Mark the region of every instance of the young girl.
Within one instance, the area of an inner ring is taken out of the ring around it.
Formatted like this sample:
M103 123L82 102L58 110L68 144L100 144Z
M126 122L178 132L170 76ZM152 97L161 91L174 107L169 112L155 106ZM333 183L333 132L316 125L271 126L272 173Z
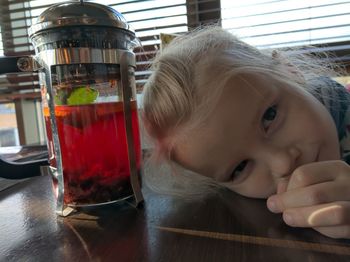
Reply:
M167 161L190 171L194 178L192 188L217 185L222 186L247 197L266 198L269 210L276 213L283 213L283 219L288 225L296 227L311 227L325 235L336 238L350 238L350 166L342 160L346 155L347 134L346 123L348 117L346 113L350 96L344 88L328 78L335 73L321 62L294 51L284 54L274 51L261 51L239 40L219 27L212 27L193 32L177 38L158 55L153 63L153 72L145 86L143 101L143 115L145 128L156 143L155 150L158 156Z

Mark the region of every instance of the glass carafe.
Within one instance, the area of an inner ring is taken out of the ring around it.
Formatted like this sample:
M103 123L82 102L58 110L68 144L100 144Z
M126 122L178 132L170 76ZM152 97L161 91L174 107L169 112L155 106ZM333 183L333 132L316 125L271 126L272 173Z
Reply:
M32 26L30 36L36 51L34 60L39 72L50 162L50 169L53 179L54 190L57 200L57 213L64 216L68 214L70 209L76 207L107 204L132 198L136 206L143 200L140 188L141 158L141 150L135 86L135 55L132 51L136 43L134 34L120 13L109 7L93 3L68 2L52 6L39 16L37 22Z

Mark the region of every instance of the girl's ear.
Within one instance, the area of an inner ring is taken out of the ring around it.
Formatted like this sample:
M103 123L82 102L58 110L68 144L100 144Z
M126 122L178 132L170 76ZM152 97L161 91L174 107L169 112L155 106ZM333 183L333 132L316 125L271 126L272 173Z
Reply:
M272 53L272 59L280 66L286 71L291 74L292 77L294 77L296 82L300 84L305 84L305 79L301 71L287 58L279 52L277 50L273 50Z

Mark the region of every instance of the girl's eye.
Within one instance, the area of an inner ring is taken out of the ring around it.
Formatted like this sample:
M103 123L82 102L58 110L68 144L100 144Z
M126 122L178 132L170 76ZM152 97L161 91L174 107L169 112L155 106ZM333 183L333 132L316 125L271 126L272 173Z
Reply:
M265 112L262 119L262 124L264 131L267 131L271 124L273 122L277 115L277 105L275 105L270 107L265 111Z
M232 179L233 180L243 172L248 162L248 160L245 160L241 162L240 163L233 171L231 175Z

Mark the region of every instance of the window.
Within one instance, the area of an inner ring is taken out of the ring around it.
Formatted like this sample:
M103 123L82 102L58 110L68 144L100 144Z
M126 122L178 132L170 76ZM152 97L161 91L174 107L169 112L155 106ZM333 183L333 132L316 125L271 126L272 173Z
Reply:
M16 116L15 111L15 107L14 103L8 103L4 104L0 104L0 147L3 146L14 146L19 145L19 138L18 133Z
M346 0L330 0L316 1L294 0L241 0L237 1L221 0L222 22L222 26L236 35L246 42L258 48L274 48L300 46L315 46L315 48L306 49L302 52L331 52L337 55L331 58L343 64L349 68L350 60L349 52L350 46L350 1ZM343 77L335 79L348 88L350 85L350 77Z
M2 40L1 27L0 28L0 57L4 56L3 49L3 44Z
M350 42L350 1L344 0L330 0L316 1L294 0L251 0L239 1L221 0L222 14L222 26L228 29L250 44L262 48L271 47L275 48L278 47L308 45L314 45L346 42Z

